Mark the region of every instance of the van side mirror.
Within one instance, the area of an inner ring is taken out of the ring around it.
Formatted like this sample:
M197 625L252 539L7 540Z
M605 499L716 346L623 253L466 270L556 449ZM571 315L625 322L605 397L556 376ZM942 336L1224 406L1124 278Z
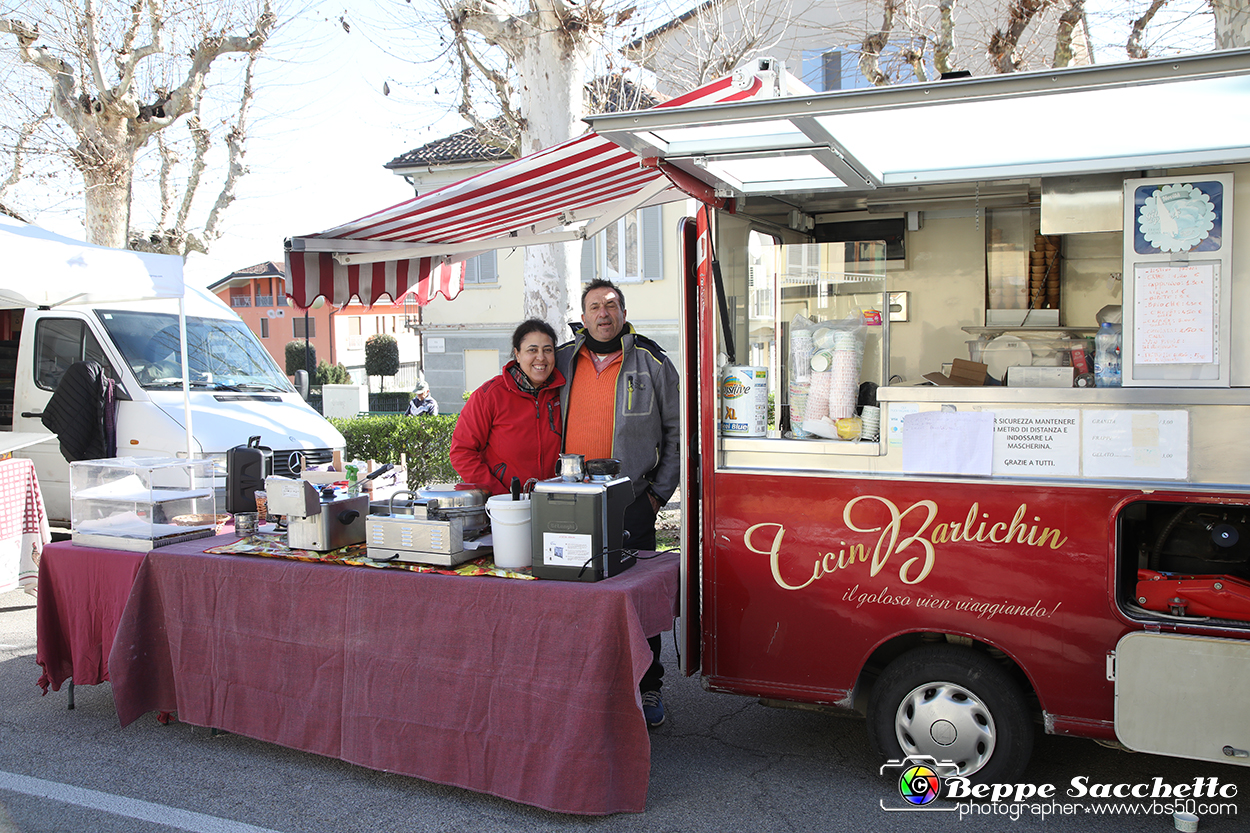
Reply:
M310 390L309 381L309 375L307 371L302 369L295 372L294 377L295 387L303 399L308 400Z

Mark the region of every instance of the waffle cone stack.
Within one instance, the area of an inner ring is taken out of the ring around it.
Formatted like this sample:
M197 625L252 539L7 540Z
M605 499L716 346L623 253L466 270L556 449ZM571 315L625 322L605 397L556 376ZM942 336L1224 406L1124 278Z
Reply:
M1034 250L1029 253L1029 309L1058 309L1060 298L1060 279L1059 246L1057 237L1038 234L1035 238Z

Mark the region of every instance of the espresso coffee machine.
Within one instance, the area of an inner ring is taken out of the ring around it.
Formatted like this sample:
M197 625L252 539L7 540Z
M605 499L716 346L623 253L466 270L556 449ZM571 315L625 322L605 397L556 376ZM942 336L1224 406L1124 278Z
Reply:
M559 478L536 482L531 493L532 572L537 578L593 582L619 574L634 564L635 558L625 551L624 514L634 497L631 480L620 476L619 460L586 460L584 479L575 466L561 466L561 471L572 472Z

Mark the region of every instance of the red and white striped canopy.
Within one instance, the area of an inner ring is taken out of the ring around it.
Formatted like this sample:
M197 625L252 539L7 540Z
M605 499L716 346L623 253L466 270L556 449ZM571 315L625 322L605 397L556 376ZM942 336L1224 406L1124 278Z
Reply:
M704 186L681 173L641 165L638 156L591 132L330 230L288 240L286 258L287 292L301 309L321 295L334 304L345 304L354 295L369 306L385 293L395 300L416 283L418 303L427 304L438 292L453 300L463 286L463 259L486 250L579 239L596 232L595 221L609 222L642 205L684 198L673 182L700 198L712 199ZM771 96L774 88L758 76L726 77L664 103L658 107L688 107Z

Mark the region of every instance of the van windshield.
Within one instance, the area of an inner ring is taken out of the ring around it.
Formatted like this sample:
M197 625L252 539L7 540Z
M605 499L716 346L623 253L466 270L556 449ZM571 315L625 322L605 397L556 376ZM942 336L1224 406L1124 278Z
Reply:
M192 388L228 390L260 390L290 392L294 389L250 331L238 320L193 317L187 316L186 323L188 343L189 381ZM139 382L146 389L180 387L182 375L178 319L175 314L122 310L98 310L97 314Z

